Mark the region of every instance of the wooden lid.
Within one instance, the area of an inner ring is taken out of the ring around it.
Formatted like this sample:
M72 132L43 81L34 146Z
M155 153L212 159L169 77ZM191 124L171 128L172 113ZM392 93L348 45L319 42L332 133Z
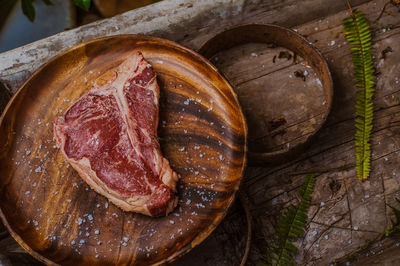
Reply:
M294 54L303 58L307 65L312 67L318 78L317 82L323 89L323 99L317 111L310 110L308 116L311 118L318 117L304 136L299 137L302 133L302 128L298 127L288 138L296 141L287 142L286 145L274 146L278 149L268 150L269 147L264 147L265 152L255 151L251 144L251 140L249 140L249 154L248 152L249 163L276 163L285 161L290 159L302 152L318 132L326 120L331 109L333 94L333 84L331 75L327 63L322 55L313 44L293 30L281 26L270 24L249 24L239 26L220 32L204 43L198 52L209 59L221 52L240 45L252 43L259 43L270 44L291 50ZM293 106L290 97L295 98L299 96L294 91L286 91L285 87L279 85L279 90L283 90L282 95L287 95L287 104L277 105L270 102L265 102L266 110L270 106L277 109L282 113L289 109L301 106ZM261 130L256 126L252 125L251 121L248 121L249 131L249 137L257 130ZM277 87L274 83L273 86L266 88L258 88L258 90L270 90L264 93L275 93L273 90ZM306 95L308 101L313 101L314 96L310 89ZM242 107L246 110L246 101L241 101ZM296 103L301 105L306 103L303 101L297 101ZM220 71L228 81L230 79ZM239 89L232 85L237 93ZM251 65L250 61L247 65ZM247 115L247 119L251 118Z

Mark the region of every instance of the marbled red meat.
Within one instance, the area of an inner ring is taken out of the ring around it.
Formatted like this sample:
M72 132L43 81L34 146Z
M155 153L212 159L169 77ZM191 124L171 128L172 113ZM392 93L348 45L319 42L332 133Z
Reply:
M68 161L85 181L97 192L108 198L113 203L126 211L132 211L151 216L164 216L174 209L177 203L176 190L177 175L171 168L167 159L162 156L157 137L159 89L153 69L145 60L139 51L131 56L119 66L115 74L115 78L101 87L95 87L79 99L66 111L65 115L57 118L54 127L54 134L57 142Z

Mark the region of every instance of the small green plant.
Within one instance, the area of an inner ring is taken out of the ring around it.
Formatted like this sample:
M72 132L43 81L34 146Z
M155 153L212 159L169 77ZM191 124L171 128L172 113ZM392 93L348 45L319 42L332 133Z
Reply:
M372 45L371 40L371 34L368 22L363 13L353 10L349 4L350 13L350 17L344 19L343 24L345 32L344 32L347 43L350 44L352 53L352 60L355 68L356 86L361 89L357 91L355 128L356 130L355 138L356 150L356 165L357 175L360 180L365 180L369 177L370 171L370 160L371 155L370 144L371 132L373 127L372 123L373 119L373 103L372 99L374 92L374 74L375 70L373 64L371 52Z
M393 221L392 219L392 225L385 231L385 235L388 236L392 235L393 233L400 232L400 210L390 205L388 205L393 211L395 215L396 221ZM396 198L396 200L400 205L400 199Z
M274 239L271 241L268 253L265 258L268 265L294 265L294 261L293 256L297 253L298 249L291 241L304 236L304 229L307 219L307 213L311 200L315 182L315 174L308 174L306 177L300 189L299 194L301 198L298 205L289 207L283 216L279 220Z
M35 8L33 4L33 0L21 0L21 7L24 15L32 22L35 20L36 14ZM79 7L87 11L89 10L91 2L91 0L74 0L74 4ZM0 5L0 7L2 7L6 8L14 5L18 0L1 0ZM53 3L49 0L41 0L47 5L53 5Z

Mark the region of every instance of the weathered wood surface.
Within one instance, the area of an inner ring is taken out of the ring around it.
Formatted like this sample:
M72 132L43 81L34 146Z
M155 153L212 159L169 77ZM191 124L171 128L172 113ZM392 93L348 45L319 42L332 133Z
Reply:
M105 35L142 32L175 40L195 50L213 34L227 27L245 22L268 22L296 28L319 48L328 60L334 79L335 90L334 105L327 123L318 138L310 147L308 151L290 163L260 168L248 168L243 186L248 195L254 223L254 239L248 265L261 263L261 257L267 246L266 240L273 234L278 217L287 206L297 201L296 191L303 179L303 175L291 175L291 173L318 169L336 168L318 176L305 239L298 242L300 252L296 259L299 264L326 265L334 259L353 251L370 239L375 238L378 234L370 231L382 232L390 225L393 215L386 203L394 204L394 197L399 196L400 170L398 155L400 150L399 120L400 82L400 51L397 47L400 42L400 22L399 9L389 3L379 21L372 23L375 44L374 51L377 69L380 73L377 83L375 123L373 138L373 169L370 179L362 183L356 179L354 164L354 112L355 94L349 48L344 42L341 20L348 15L344 2L324 0L288 1L219 1L212 5L205 1L180 2L164 1L156 5L162 9L158 11L151 6L137 11L129 12L111 19L94 23L0 55L0 78L11 92L15 91L32 71L60 51L82 41ZM246 226L244 214L239 206L234 206L224 221L208 239L176 263L176 265L239 265L244 249ZM383 262L394 263L400 256L396 246L398 241L395 237L376 242L373 252L358 257L361 263ZM371 21L375 20L388 0L352 1L352 5L358 5ZM315 222L345 227L353 230L346 230L319 225ZM162 18L156 14L171 14L165 17L170 24L158 24ZM381 52L389 46L394 51L387 54L383 60ZM388 250L388 256L379 255L383 247ZM281 77L289 75L284 68ZM136 24L140 20L146 22Z

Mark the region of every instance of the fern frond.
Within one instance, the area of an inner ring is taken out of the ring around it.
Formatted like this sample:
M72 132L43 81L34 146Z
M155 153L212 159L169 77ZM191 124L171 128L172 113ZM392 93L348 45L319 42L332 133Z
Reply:
M351 45L352 59L354 65L356 81L356 86L361 89L357 92L355 125L356 129L355 139L356 149L356 165L357 175L360 180L365 180L369 177L370 171L370 160L371 156L370 143L370 138L372 130L373 112L373 103L372 99L374 92L374 74L375 70L373 64L371 52L372 45L371 38L371 34L368 22L363 13L358 11L354 11L350 8L351 16L343 20L344 32L348 44Z
M265 256L269 265L294 265L293 255L294 256L298 249L291 241L291 240L302 237L304 234L304 228L306 224L307 217L307 213L311 200L315 182L315 177L312 173L306 176L306 177L299 191L301 199L299 205L289 207L283 216L279 220L275 235L275 239L271 241L267 256Z
M388 205L392 210L395 215L396 221L393 221L392 219L392 225L386 230L385 235L388 236L392 235L393 233L400 232L400 210L390 205ZM400 204L400 200L397 198L396 197L396 201Z

